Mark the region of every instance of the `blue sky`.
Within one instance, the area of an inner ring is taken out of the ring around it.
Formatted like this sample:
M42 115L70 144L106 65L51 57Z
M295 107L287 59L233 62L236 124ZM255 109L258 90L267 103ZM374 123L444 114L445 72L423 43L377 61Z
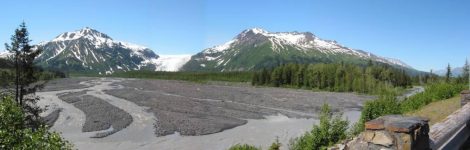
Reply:
M249 28L260 27L272 32L291 31L309 31L324 39L335 40L344 45L352 48L365 50L381 56L397 58L420 70L442 69L449 63L453 66L462 66L466 58L470 58L470 1L462 0L414 0L323 0L319 1L311 0L172 0L82 0L73 1L53 0L25 0L23 5L16 0L2 1L0 12L0 43L6 43L16 27L24 20L28 26L34 43L50 40L61 33L80 29L87 26L105 33L117 40L126 41L150 47L158 54L194 54L206 48L223 43L231 39L243 30Z

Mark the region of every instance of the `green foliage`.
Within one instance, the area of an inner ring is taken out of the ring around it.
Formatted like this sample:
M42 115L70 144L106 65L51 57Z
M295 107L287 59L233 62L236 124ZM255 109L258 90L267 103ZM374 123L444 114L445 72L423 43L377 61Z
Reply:
M279 141L279 139L277 136L276 139L271 145L268 150L280 150L281 144Z
M382 93L377 100L369 101L366 102L362 110L360 119L353 127L350 131L350 135L356 135L364 130L364 123L384 115L395 114L401 114L419 109L424 106L432 102L450 98L454 96L466 87L461 84L451 84L443 82L442 83L438 82L439 83L433 83L426 86L425 91L417 94L406 99L402 101L395 100L396 94L392 92L387 93L387 92Z
M246 144L240 145L242 144L237 144L235 145L230 147L229 150L261 150L261 148Z
M146 78L155 79L176 80L181 80L197 82L215 81L238 82L251 82L253 73L251 72L165 72L143 71L130 71L128 72L117 72L113 74L106 76L110 77L114 77L135 78Z
M276 67L269 71L264 69L260 72L253 74L252 85L263 85L267 86L304 88L325 90L339 92L356 92L372 94L379 94L383 91L392 89L396 87L400 87L405 88L411 86L411 77L406 74L404 70L399 70L387 65L375 65L371 63L367 67L362 66L342 63L343 64L312 64L308 65L292 64L283 65Z
M466 60L464 65L462 69L462 75L457 78L457 83L466 84L467 84L467 85L470 89L470 81L469 83L470 77L469 78L470 74L470 66L468 62L468 60Z
M328 104L324 104L322 107L320 119L320 125L314 125L313 129L309 132L307 132L302 136L297 138L290 141L290 149L295 150L306 150L325 149L330 146L343 140L346 138L347 134L346 132L348 127L349 121L342 119L342 114L333 115L330 108Z
M1 69L0 67L0 87L10 87L14 85L15 77L15 73L13 69ZM47 71L39 70L39 71L34 73L35 78L39 80L40 81L46 81L58 78L64 78L67 76L63 73L58 71Z
M11 86L13 83L15 79L13 70L9 69L0 69L0 87L4 87Z
M34 62L35 58L43 51L38 48L34 48L30 44L29 33L24 22L15 30L15 33L11 37L11 44L5 44L6 50L11 53L10 60L12 62L14 73L14 86L8 87L14 90L15 96L15 100L23 110L27 124L34 129L38 128L40 123L39 114L41 111L39 107L35 106L36 102L40 99L33 94L44 85L39 83L38 82L37 73L38 69L35 67Z
M11 97L5 95L0 101L0 117L2 120L0 123L0 149L32 149L47 150L54 149L52 150L67 149L72 149L72 145L67 141L60 137L58 133L53 132L49 132L46 127L42 126L34 130L33 130L25 125L25 116L23 110L15 103Z
M393 114L401 114L399 102L396 100L395 95L392 94L390 95L381 96L379 99L371 101L367 101L364 105L363 110L364 113L361 114L361 120L363 120L368 121L384 115Z
M449 63L446 69L446 78L445 79L446 83L450 83L450 81L452 74L451 70L452 70L450 65Z
M432 102L436 101L450 98L454 96L466 88L465 86L461 84L439 83L434 83L429 85L425 87L425 92L417 94L413 96L408 98L401 102L401 108L402 112L408 112L416 110Z
M368 121L372 120L381 116L392 114L401 114L400 103L396 99L396 94L392 92L388 92L390 93L382 93L378 99L370 101L365 102L365 103L361 112L361 115L359 121L355 124L353 126L350 131L350 136L353 136L358 134L364 130L364 123Z

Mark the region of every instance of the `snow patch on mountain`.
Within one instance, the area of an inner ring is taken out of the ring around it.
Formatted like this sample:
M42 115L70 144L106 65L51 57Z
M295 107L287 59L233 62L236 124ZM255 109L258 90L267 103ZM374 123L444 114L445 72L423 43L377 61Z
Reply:
M126 42L113 40L112 38L105 34L93 29L86 27L85 28L71 32L66 32L61 34L52 40L47 42L42 42L35 46L44 50L44 52L38 56L38 61L45 66L55 65L52 67L57 67L59 62L68 65L72 65L81 64L82 69L89 69L89 70L107 74L113 73L117 71L125 71L156 68L159 65L157 60L159 56L155 54L152 50L146 47Z
M212 49L219 52L222 51L226 50L226 49L230 48L231 45L237 41L239 40L235 39L232 39L234 40L230 40L230 41L225 43L221 45L216 46L213 48Z
M253 28L249 30L246 30L246 32L251 31L255 34L268 34L269 32L261 28Z
M149 59L153 59L145 56L146 51L150 50L146 47L135 44L120 41L116 41L107 35L95 30L88 27L83 28L83 29L72 32L66 32L61 34L51 41L57 43L59 48L55 50L54 56L50 57L45 61L52 59L64 51L66 47L66 43L73 40L85 39L91 42L92 45L94 45L94 48L115 47L121 47L126 49L130 49L132 51L131 56L138 56L143 58L145 60L142 62L154 62ZM78 56L81 56L80 51L80 47L77 45L73 45L72 50L73 56L79 60L83 60ZM96 62L101 62L96 57L93 51L89 52L86 46L85 54L91 53ZM41 42L39 45L43 46L49 42ZM103 61L105 60L100 60Z
M412 67L400 60L393 58L381 57L385 59L386 59L388 63L391 63L396 65L403 66L408 68L412 68Z
M119 43L126 48L138 51L140 50L140 51L142 50L149 49L146 47L130 43L118 41L112 43Z
M85 38L92 39L96 40L94 39L102 40L111 39L108 35L101 33L96 30L92 29L88 27L83 28L83 29L72 32L66 32L61 34L51 41L64 41L75 40L83 37Z
M268 41L271 42L271 46L274 52L280 53L282 50L286 50L287 45L294 47L305 52L314 50L319 51L326 54L343 54L356 56L365 59L370 59L388 64L401 66L403 67L410 68L412 67L397 59L387 58L374 55L370 53L359 50L352 49L339 44L335 41L329 40L324 40L320 38L309 32L270 32L265 30L261 28L253 28L245 30L237 36L231 40L221 45L216 46L204 50L203 53L205 56L204 60L216 60L213 58L222 55L218 53L224 53L225 51L236 47L238 43L242 43L243 41L255 39L260 36L267 38ZM218 60L220 62L224 60Z
M3 51L5 52L0 52L0 58L5 59L9 57L11 55L13 55L7 51Z

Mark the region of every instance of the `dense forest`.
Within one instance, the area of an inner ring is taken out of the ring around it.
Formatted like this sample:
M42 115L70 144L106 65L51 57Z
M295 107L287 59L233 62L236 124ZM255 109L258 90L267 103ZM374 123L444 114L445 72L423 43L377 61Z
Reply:
M15 79L15 74L13 64L11 60L5 59L0 58L0 87L7 87L13 85L13 83ZM60 71L54 70L49 70L43 69L39 67L35 67L35 75L38 80L47 81L45 80L50 80L56 78L62 78L66 77L66 74Z
M387 65L379 64L381 65L370 63L366 66L362 66L342 63L338 64L288 64L279 66L272 69L263 69L262 71L254 73L252 80L252 85L283 87L289 87L324 90L339 92L355 92L375 94L385 89L397 87L401 87L405 88L412 85L412 78L403 70L397 69Z
M252 72L173 72L155 71L151 71L142 70L138 71L118 72L108 75L103 75L101 76L110 77L133 78L146 78L153 79L174 80L181 80L195 82L219 81L230 82L250 82L253 74ZM74 76L83 76L83 74L71 74ZM91 74L88 76L98 76L95 74Z

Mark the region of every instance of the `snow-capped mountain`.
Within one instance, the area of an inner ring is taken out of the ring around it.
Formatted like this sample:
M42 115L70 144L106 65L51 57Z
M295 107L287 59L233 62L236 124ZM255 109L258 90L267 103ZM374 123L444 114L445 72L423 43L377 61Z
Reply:
M54 39L48 42L42 42L35 46L43 49L43 53L40 54L36 60L44 67L71 71L90 72L102 74L109 74L118 71L125 71L146 69L151 70L157 70L157 59L160 57L154 53L151 49L141 46L125 42L117 41L105 34L91 28L85 27L83 29L71 32L66 32L61 34Z
M451 73L453 77L457 77L463 75L464 70L463 72L464 67L458 67L454 68L451 68ZM445 69L440 69L442 70L438 70L434 71L434 74L441 76L446 76L447 70Z
M7 58L12 54L6 51L3 52L0 52L0 58L5 59Z
M396 59L382 57L360 50L352 49L341 45L334 41L322 39L309 32L269 32L260 28L253 28L244 31L231 40L221 45L205 49L201 52L193 56L189 62L183 66L183 70L199 71L203 70L222 71L238 71L251 70L268 67L272 67L280 64L291 63L316 63L321 62L325 63L332 62L338 62L342 61L363 64L369 60L389 64L395 66L406 68L411 68L410 66Z

